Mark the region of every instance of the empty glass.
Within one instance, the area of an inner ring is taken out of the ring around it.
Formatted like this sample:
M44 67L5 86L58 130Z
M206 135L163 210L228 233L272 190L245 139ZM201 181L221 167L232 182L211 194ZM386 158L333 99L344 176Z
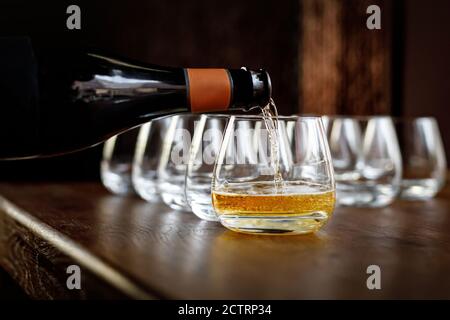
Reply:
M186 170L189 159L189 152L194 129L200 117L199 115L193 114L182 114L170 117L170 122L165 134L158 167L158 176L159 190L164 203L173 209L180 210L191 211L186 199L185 194L185 186Z
M100 174L103 185L111 192L115 194L122 195L132 194L134 191L131 178L132 172L132 164L137 135L139 131L139 128L134 128L111 138L106 141L103 148L103 155L100 167Z
M155 119L141 126L137 140L133 162L132 179L134 188L139 196L149 202L154 203L160 202L161 200L158 187L158 167L163 145L163 140L170 123L170 118L166 117L165 118Z
M394 200L400 189L402 170L402 165L400 151L392 119L386 116L364 117L356 117L336 116L334 117L325 117L328 141L333 161L337 193L337 201L339 205L370 207L379 207L388 205Z
M440 189L444 186L445 182L447 166L444 149L439 130L438 125L435 119L431 117L422 117L418 118L413 118L395 119L395 126L399 140L402 155L403 165L403 175L401 193L401 198L413 200L424 200L434 197Z
M317 231L327 222L333 212L335 199L335 189L330 156L322 122L320 117L280 117L273 132L267 129L261 116L231 116L227 125L213 175L212 195L214 208L222 225L234 231L265 234L303 234Z
M202 115L194 133L191 146L189 163L187 168L185 189L186 193L186 199L193 213L202 219L212 221L218 220L212 205L211 194L211 187L213 172L215 161L220 149L222 138L229 116L223 115L212 114L208 115Z

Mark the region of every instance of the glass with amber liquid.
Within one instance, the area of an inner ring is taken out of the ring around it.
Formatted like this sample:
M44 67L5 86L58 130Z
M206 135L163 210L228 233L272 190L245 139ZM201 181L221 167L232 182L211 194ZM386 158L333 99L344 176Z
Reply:
M335 186L329 151L320 117L273 117L269 122L261 116L232 116L229 121L224 136L221 149L217 158L213 177L212 194L213 205L220 222L231 230L248 233L269 234L302 234L314 232L323 227L332 215L335 202Z

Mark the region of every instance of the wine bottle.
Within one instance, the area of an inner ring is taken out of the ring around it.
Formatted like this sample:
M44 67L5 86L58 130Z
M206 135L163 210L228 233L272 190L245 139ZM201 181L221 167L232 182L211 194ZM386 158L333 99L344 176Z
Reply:
M236 109L247 110L253 107L267 104L271 94L270 76L263 70L254 71L245 69L202 69L163 67L139 63L114 57L93 51L65 50L41 50L34 48L29 38L0 38L0 159L12 159L55 155L78 150L97 144L114 135L157 117L183 112L203 112L224 111Z

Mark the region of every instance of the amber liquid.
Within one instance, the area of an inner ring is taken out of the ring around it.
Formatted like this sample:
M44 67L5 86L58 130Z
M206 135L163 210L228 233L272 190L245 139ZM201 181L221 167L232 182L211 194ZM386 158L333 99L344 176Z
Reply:
M318 230L327 222L333 211L335 203L335 192L328 186L301 181L288 181L283 179L279 158L278 112L273 100L270 98L270 103L261 109L264 122L269 138L271 163L273 171L273 180L232 183L227 182L220 186L213 187L212 200L214 208L219 219L224 226L234 231L265 234L301 234L314 232Z
M269 215L273 216L280 215L301 215L310 214L313 212L321 212L331 216L335 202L335 196L333 191L327 191L329 192L305 194L285 194L263 195L233 194L221 193L213 192L213 201L215 209L219 215L224 214L243 215Z
M229 186L219 191L212 191L212 197L213 205L218 216L224 225L233 230L244 232L248 231L262 233L308 233L317 231L326 223L332 214L335 203L335 190L324 190L324 187L304 184L299 185L291 184L285 181L281 193L271 184L259 182L247 183L237 186Z

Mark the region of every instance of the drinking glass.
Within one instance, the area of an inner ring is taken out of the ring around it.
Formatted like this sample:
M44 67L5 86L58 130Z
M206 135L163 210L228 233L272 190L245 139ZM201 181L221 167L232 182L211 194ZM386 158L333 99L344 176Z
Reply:
M402 164L399 146L392 118L386 116L360 117L336 116L332 117L326 117L324 121L327 125L327 136L333 162L336 184L338 204L348 206L371 207L380 207L388 205L394 200L400 189L402 170Z
M164 136L169 126L170 120L169 116L164 118L155 119L141 126L138 136L135 151L133 162L132 179L134 188L139 196L150 203L157 203L161 201L158 185L158 167L163 145Z
M100 167L100 174L103 185L111 192L118 195L126 195L134 193L131 177L132 173L132 164L134 151L139 128L134 128L123 133L112 137L105 142L103 149L103 155Z
M224 130L229 119L228 115L208 114L202 115L195 129L190 151L190 156L187 168L185 185L186 199L188 204L192 210L192 212L202 219L212 221L218 220L213 207L212 208L211 191L212 178L216 157L219 152Z
M434 197L440 189L444 186L445 182L447 166L445 153L438 126L436 119L429 117L420 117L418 118L401 118L395 119L395 126L398 137L402 155L403 165L403 174L400 197L405 199L416 200L425 200Z
M262 116L231 116L226 128L213 175L212 195L213 205L220 222L231 230L248 233L271 234L303 234L317 231L327 222L333 212L335 200L335 187L330 155L321 119L320 117L280 117L269 128L275 128L268 130Z
M164 138L163 144L158 167L158 181L160 193L164 203L173 209L178 210L191 211L186 199L185 194L185 186L186 170L189 159L189 153L191 142L195 127L201 115L193 114L181 114L170 117L170 122Z

